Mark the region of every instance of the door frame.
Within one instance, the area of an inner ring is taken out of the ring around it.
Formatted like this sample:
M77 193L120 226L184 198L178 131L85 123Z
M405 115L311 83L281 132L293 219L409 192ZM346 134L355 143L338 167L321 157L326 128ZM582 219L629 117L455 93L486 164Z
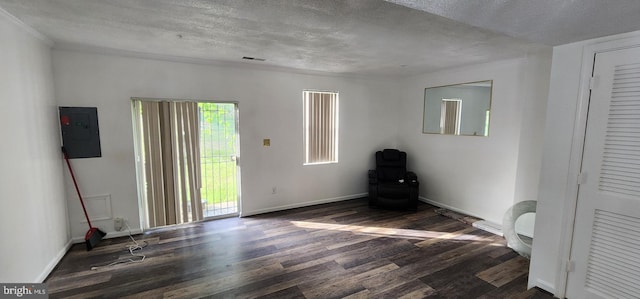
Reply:
M236 168L236 178L237 198L236 198L238 210L234 213L223 215L207 217L204 218L203 221L225 218L234 217L241 217L242 213L242 200L241 191L242 187L241 178L241 153L240 140L241 136L240 131L240 110L238 101L228 101L206 100L195 100L196 102L201 103L209 103L230 104L234 104L235 130L236 138L236 142L235 146L237 151L235 156Z
M557 264L556 295L560 298L565 298L569 273L567 269L570 258L573 241L574 229L577 207L579 184L578 182L582 164L585 136L586 138L587 119L591 90L591 82L596 56L596 54L619 50L640 47L640 33L635 32L623 37L618 36L592 44L586 45L583 48L582 64L580 74L578 99L577 103L569 162L568 177L562 215L560 254L560 259Z
M242 213L242 206L241 160L240 107L239 101L219 101L213 100L191 99L158 98L138 97L131 97L130 99L133 134L134 149L136 176L136 182L138 199L139 221L142 231L146 231L150 228L147 219L148 215L147 202L144 183L144 177L142 174L142 162L138 137L140 134L140 127L136 122L137 118L135 108L135 101L191 101L199 103L204 102L211 103L234 104L235 108L235 132L237 136L236 141L236 147L237 151L236 160L236 168L237 196L238 212L220 217L209 217L199 221L206 221L219 218L234 217L234 216L241 217Z

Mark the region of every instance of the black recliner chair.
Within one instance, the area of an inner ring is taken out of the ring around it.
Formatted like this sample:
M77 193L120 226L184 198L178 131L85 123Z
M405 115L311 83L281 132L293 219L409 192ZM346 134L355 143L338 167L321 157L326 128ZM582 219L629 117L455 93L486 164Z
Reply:
M417 210L419 183L416 174L406 170L406 153L395 149L383 149L385 150L376 152L376 169L368 171L369 183L369 206L376 207Z

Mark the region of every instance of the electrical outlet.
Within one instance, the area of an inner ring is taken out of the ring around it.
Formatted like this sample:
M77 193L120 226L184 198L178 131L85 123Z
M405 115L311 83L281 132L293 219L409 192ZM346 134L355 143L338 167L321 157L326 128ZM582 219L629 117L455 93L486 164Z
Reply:
M114 221L114 229L117 231L122 231L124 228L124 219L122 218L115 218Z

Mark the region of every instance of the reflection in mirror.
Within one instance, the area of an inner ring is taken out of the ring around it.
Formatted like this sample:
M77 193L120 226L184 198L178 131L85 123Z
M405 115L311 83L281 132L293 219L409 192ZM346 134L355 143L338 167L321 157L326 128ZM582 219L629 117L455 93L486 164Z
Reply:
M534 233L535 219L536 213L529 212L531 213L526 213L521 215L516 219L515 224L515 231L520 239L529 246L531 247Z
M425 88L423 123L423 133L457 135L484 136L488 136L492 88L492 80L483 81L445 86Z

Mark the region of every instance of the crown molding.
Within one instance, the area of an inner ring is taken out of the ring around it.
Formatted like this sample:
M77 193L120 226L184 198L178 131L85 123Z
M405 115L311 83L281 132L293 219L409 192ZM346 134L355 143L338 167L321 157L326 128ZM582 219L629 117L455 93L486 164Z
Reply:
M45 43L50 47L54 47L54 41L49 38L35 29L25 23L10 13L5 10L0 6L0 17L3 17L20 28L33 37Z

